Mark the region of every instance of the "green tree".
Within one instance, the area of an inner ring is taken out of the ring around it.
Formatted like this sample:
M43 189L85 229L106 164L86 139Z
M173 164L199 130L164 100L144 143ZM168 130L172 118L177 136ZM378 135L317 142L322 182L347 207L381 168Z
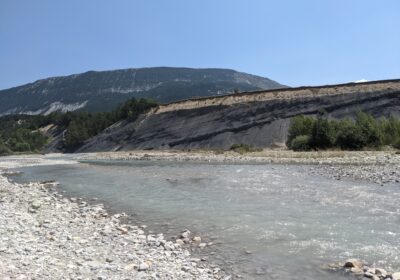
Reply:
M6 145L3 141L4 140L0 139L0 156L7 155L11 154L11 151Z
M391 145L393 146L396 142L400 141L400 119L395 118L394 116L390 116L389 118L382 118L379 123L380 129L383 135L383 143L386 145Z
M67 149L71 150L72 149L76 148L82 144L85 140L89 138L87 131L84 126L77 121L72 121L68 127L66 132L65 135L65 142Z
M336 146L337 146L344 150L359 150L365 147L367 143L364 138L361 129L350 119L343 119L338 124L338 131L336 141Z

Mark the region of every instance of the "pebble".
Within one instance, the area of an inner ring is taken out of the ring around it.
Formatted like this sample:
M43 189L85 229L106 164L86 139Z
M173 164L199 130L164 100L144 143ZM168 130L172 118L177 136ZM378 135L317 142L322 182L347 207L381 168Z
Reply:
M32 209L37 210L41 207L41 202L37 200L33 200L35 201L32 201L30 205Z
M138 270L141 271L145 271L149 269L150 267L150 265L146 262L144 262L140 264Z
M202 241L201 237L197 236L193 237L193 242L197 242L200 243Z
M184 238L189 238L191 233L189 230L185 230L185 231L181 233L181 238L186 239Z

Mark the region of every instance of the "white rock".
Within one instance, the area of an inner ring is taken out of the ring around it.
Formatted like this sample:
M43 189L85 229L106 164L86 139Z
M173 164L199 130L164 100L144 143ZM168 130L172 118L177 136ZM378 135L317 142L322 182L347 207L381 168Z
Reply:
M400 272L396 272L392 274L392 280L400 280Z
M180 237L183 238L189 238L191 233L189 230L184 230L186 231L182 232Z
M193 241L196 242L200 243L201 241L201 237L197 236L195 236L194 238L193 236Z
M141 271L145 271L149 269L150 267L150 265L146 262L142 262L144 263L140 263L138 270Z
M176 242L177 245L182 246L185 244L183 240L181 239L177 239Z
M363 269L362 269L358 267L354 267L350 268L350 270L353 274L358 275L363 275L364 273Z
M35 201L32 201L30 205L32 209L37 210L41 207L42 203L38 200L33 200Z
M121 233L122 234L127 234L128 233L128 229L124 227L120 226L122 227L117 227L117 231L118 229Z

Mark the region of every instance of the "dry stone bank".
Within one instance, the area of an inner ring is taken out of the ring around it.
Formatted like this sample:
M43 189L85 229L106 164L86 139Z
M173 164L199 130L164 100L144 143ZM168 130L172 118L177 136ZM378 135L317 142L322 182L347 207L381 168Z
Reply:
M179 242L167 241L162 234L147 234L141 227L122 224L120 219L124 214L116 214L109 217L102 204L90 205L79 199L67 199L54 192L55 184L51 182L42 184L38 183L33 183L22 185L9 182L7 178L0 175L0 271L1 279L230 279L220 268L203 260L193 257L189 251L181 246Z

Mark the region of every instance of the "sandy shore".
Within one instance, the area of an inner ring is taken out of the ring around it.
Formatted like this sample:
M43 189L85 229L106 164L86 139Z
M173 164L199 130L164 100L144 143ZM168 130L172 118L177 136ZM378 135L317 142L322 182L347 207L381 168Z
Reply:
M184 232L180 241L174 242L165 240L163 234L147 234L143 227L123 224L120 219L127 215L119 214L109 216L102 204L90 205L79 199L66 199L56 192L57 187L51 183L31 183L22 185L10 182L5 176L0 175L0 279L230 279L220 268L203 260L191 256L186 243L192 243L191 246L202 246L201 238L192 236L189 232ZM43 158L19 157L12 159L0 160L0 172L4 171L3 167L16 167L30 165L55 164Z

